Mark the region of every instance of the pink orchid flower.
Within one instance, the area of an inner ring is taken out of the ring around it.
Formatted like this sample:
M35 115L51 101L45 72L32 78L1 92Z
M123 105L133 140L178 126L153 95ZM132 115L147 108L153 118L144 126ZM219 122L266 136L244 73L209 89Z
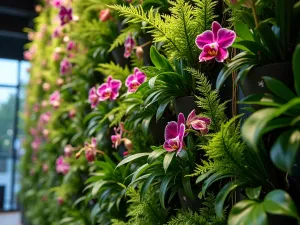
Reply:
M110 9L104 9L106 10L101 10L99 14L99 19L103 22L104 22L111 18L111 16Z
M68 23L72 20L72 8L69 8L69 9L63 6L60 8L59 17L61 21L61 26L62 26Z
M46 112L42 114L41 115L39 120L41 122L39 123L46 124L50 121L51 117L51 113L50 112Z
M204 135L208 133L209 129L210 128L208 128L211 123L211 119L205 117L201 117L196 115L195 110L193 110L188 116L186 123L187 127L190 128L192 127L193 129L198 130L199 130L202 135Z
M131 35L132 34L129 34L126 39L125 42L125 46L124 44L125 48L124 57L127 58L129 58L133 51L135 46L136 45L134 40Z
M67 59L66 58L62 60L60 64L60 71L61 75L64 75L71 72L72 68L72 66L71 62Z
M112 101L116 99L119 95L119 89L121 88L122 82L119 80L115 80L111 77L113 76L109 76L107 80L107 83L104 83L98 88L97 93L99 96L99 101L104 101L108 99L109 99Z
M80 151L76 153L76 158L79 158L82 152L85 151L85 156L88 161L88 162L92 162L96 160L96 154L98 153L103 154L105 153L97 149L97 139L94 137L91 138L91 143L86 142L85 145L85 147L80 150Z
M62 0L52 0L51 3L52 6L58 8L62 6Z
M57 158L56 163L56 169L57 173L61 173L65 175L69 172L70 168L70 166L68 162L66 162L64 157L63 156L59 156L61 157Z
M38 137L37 136L31 144L32 149L36 152L39 150L40 146L42 143L41 139Z
M141 84L145 82L147 78L145 74L136 67L135 69L134 67L134 74L129 75L126 80L125 83L126 87L128 87L128 92L132 93L136 91Z
M211 60L215 58L217 62L224 62L229 56L229 54L227 48L231 46L234 42L236 37L236 33L234 31L224 28L223 29L219 23L215 21L212 25L212 31L206 31L199 35L197 37L195 42L199 49L203 50L202 51L199 58L200 62Z
M52 38L57 38L61 36L62 34L62 27L58 26L60 27L56 27L53 32L52 34Z
M183 140L185 132L185 119L183 114L181 112L178 116L178 120L177 122L173 121L168 123L165 129L165 141L163 146L166 151L170 152L177 151L177 155L179 154L182 149L184 145L184 141Z
M68 144L70 145L66 145L64 149L64 153L65 157L70 158L72 155L72 153L74 149L72 146L73 145Z
M58 108L60 104L60 92L58 91L56 91L52 93L49 99L50 99L50 103L54 108Z
M115 127L114 129L115 133L116 134L111 136L112 146L113 148L117 149L117 148L122 142L122 138L124 130L124 126L123 123L120 123L118 128Z
M69 41L67 45L67 51L73 51L71 50L75 49L76 45L74 41Z
M91 105L91 108L94 108L98 105L99 101L99 95L98 97L96 89L97 88L93 87L89 90L89 101Z

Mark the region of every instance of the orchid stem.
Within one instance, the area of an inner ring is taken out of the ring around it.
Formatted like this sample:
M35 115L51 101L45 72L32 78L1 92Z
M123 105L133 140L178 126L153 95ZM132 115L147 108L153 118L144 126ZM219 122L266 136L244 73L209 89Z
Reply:
M259 24L259 23L256 7L255 2L254 0L251 7L254 18L256 28L258 28Z
M148 45L152 44L152 41L149 41L145 43L139 46L139 47L143 48L147 46Z

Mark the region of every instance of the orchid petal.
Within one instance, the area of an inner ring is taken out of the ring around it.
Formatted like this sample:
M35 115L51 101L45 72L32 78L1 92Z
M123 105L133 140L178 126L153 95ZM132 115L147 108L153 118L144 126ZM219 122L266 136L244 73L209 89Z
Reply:
M178 133L178 127L177 122L173 121L171 122L169 122L165 128L165 139L166 141L177 137Z
M236 38L236 33L234 31L224 28L223 28L219 30L217 34L217 42L220 48L227 48L231 46L234 42Z
M123 83L119 80L111 80L110 85L110 86L112 90L112 93L113 91L116 95L117 94L122 84Z
M223 62L229 57L229 53L227 49L223 48L219 48L218 55L217 53L216 60L218 62Z
M175 149L174 149L170 146L168 142L166 142L168 141L164 142L163 147L165 150L171 152L177 150Z
M185 118L183 113L179 113L178 116L178 118L177 121L179 127L181 124L185 124Z
M217 37L218 31L223 27L216 21L215 20L212 24L212 31L214 35L214 41L217 41L217 39L218 35Z
M129 87L129 86L134 79L135 79L135 75L133 74L132 74L128 76L125 82L125 86L128 87Z
M179 138L179 142L182 143L184 137L185 131L185 124L180 124L178 136Z
M98 146L97 145L97 139L94 137L92 137L91 141L91 145L94 147Z
M106 83L102 83L104 84L101 84L97 91L97 94L100 95L108 88L108 84Z
M188 116L187 118L187 122L186 123L188 127L194 119L195 121L195 118L197 118L197 116L195 110L192 110Z
M211 56L208 52L202 51L199 57L199 60L200 62L207 61L211 60L215 58L215 56Z
M198 48L202 50L203 49L205 45L210 44L214 42L214 35L212 31L206 31L202 33L203 34L198 35L195 41L195 42L198 47Z

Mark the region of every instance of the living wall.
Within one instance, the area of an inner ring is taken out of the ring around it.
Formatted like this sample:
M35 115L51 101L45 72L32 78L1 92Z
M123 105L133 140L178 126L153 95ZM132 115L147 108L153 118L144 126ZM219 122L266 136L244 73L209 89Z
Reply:
M156 225L162 224L175 225L256 225L297 224L300 220L300 183L299 174L300 118L300 1L292 0L140 0L48 0L35 7L39 15L35 20L35 30L27 30L30 41L23 55L31 64L25 114L27 137L24 145L26 149L20 167L22 176L20 198L29 225L88 225L92 224L135 225L139 224Z

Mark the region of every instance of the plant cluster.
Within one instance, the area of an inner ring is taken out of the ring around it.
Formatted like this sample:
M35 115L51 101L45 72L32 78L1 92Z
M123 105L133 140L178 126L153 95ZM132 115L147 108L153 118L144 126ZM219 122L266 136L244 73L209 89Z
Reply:
M20 198L27 219L31 225L88 225L93 224L106 225L186 225L239 225L244 224L271 225L287 223L291 225L300 223L299 172L300 128L299 123L300 99L300 24L300 0L228 0L224 1L210 0L44 0L38 8L39 15L35 20L35 30L27 30L30 41L23 56L32 63L29 69L31 77L27 90L26 109L24 113L27 137L24 146L26 150L20 165L22 176ZM237 95L239 87L246 98Z

